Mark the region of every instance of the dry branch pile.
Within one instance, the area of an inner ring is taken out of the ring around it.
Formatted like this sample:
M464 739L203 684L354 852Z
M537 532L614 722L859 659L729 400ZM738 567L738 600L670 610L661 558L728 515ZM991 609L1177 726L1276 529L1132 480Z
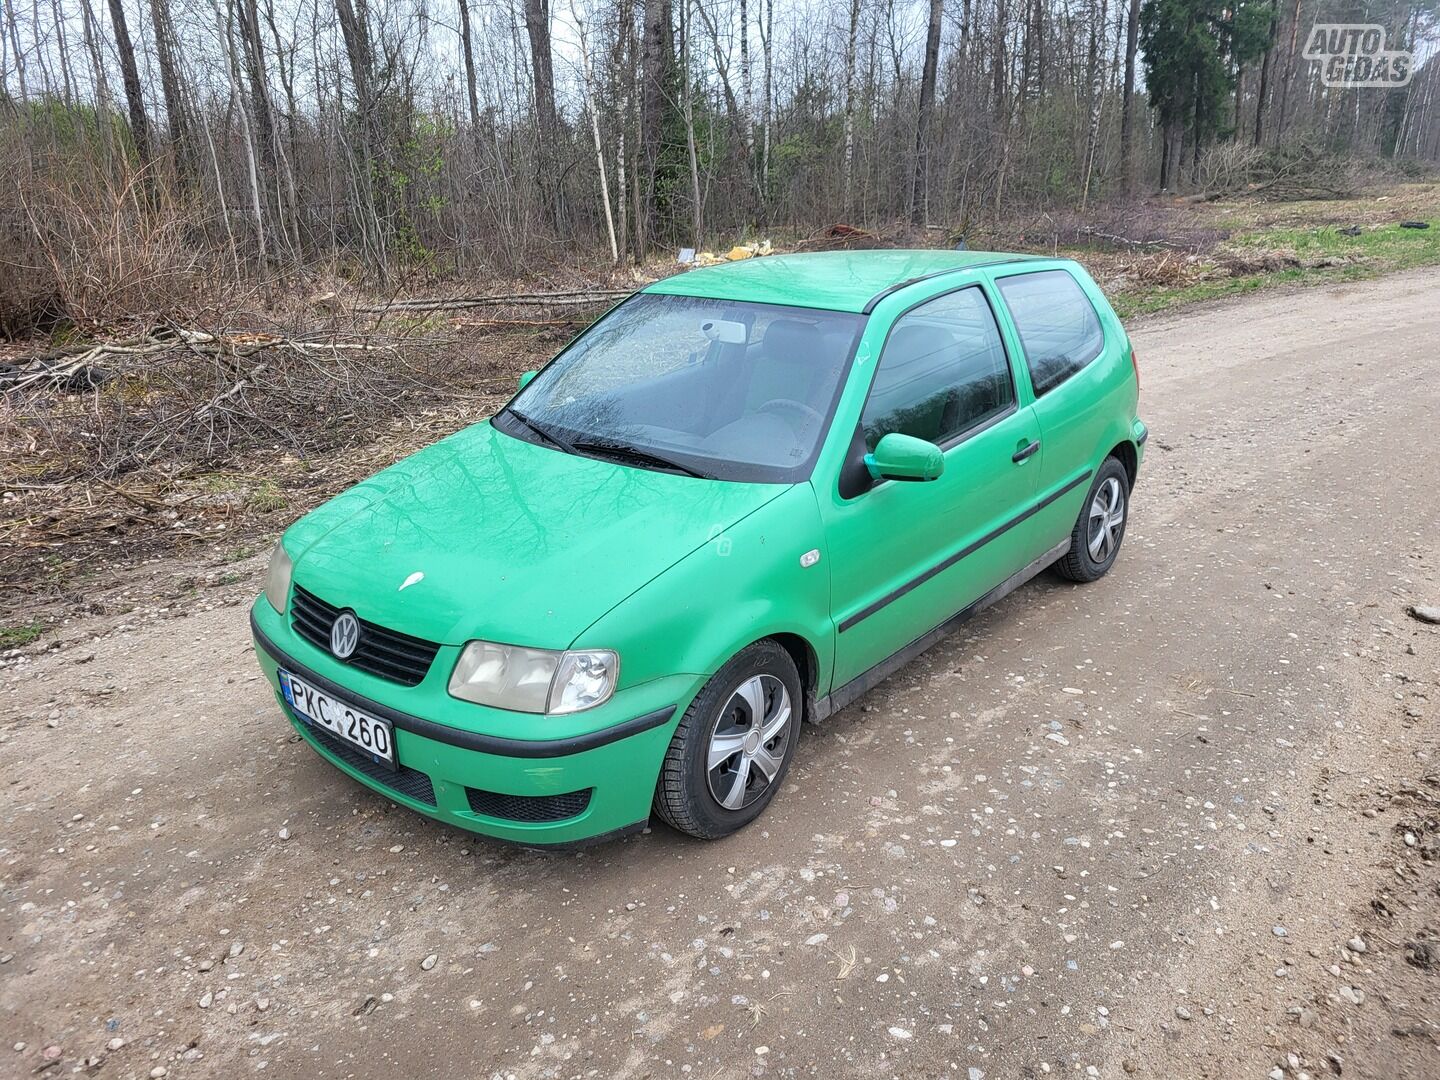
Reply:
M222 530L244 512L264 512L317 499L381 467L394 457L482 415L512 384L493 364L460 362L452 343L442 340L168 327L158 327L130 337L38 351L0 366L0 586L18 576L38 552L58 552L70 559L94 559L96 544L137 543L146 551L163 532L165 543Z
M302 457L345 440L344 428L437 390L437 383L408 359L418 350L412 341L404 358L395 344L365 340L340 341L328 336L160 328L132 338L68 348L22 359L0 374L0 393L7 427L29 427L50 437L37 439L32 467L47 479L62 480L84 475L112 478L167 457L200 464L222 460L252 445L274 445Z

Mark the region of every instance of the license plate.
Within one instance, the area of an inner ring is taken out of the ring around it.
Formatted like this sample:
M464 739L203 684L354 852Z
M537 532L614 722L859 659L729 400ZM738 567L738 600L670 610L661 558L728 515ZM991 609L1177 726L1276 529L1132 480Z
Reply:
M281 669L277 674L280 687L291 708L307 723L322 728L392 770L398 768L394 750L393 725L388 721L371 716Z

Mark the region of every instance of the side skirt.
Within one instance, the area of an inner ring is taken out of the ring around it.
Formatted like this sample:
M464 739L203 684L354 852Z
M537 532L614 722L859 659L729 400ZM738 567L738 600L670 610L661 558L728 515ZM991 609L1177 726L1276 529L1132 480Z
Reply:
M817 723L838 712L944 638L972 617L1000 600L1064 556L1071 547L1067 538L939 625L911 642L823 698L814 701L809 718Z

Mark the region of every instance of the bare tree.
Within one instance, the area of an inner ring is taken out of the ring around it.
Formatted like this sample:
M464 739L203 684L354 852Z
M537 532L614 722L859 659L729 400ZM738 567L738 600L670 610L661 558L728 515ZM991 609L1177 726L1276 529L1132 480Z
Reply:
M1134 192L1134 179L1133 145L1135 82L1141 0L1129 0L1125 42L1125 59L1120 142L1120 152L1122 187L1126 195Z
M186 96L178 66L178 46L168 3L164 0L151 0L150 9L163 97L165 104L169 141L181 185L188 185L194 180L195 162Z
M462 47L470 121L474 137L479 139L480 121L472 33L468 0L458 0L458 16Z
M604 152L599 123L598 105L588 39L585 26L574 0L570 0L571 13L576 29L580 53L586 107L588 111L599 180L601 199L611 255L612 264L618 264L620 260L611 208Z
M217 28L225 49L230 97L230 105L239 113L242 137L246 152L246 162L254 232L260 262L266 262L268 251L260 173L252 122L241 88L241 79L234 38L235 10L233 0L227 0L223 14L217 0L216 5Z
M1270 74L1278 27L1278 0L1271 0L1271 15L1266 43L1264 48L1256 100L1253 139L1253 145L1258 148L1262 143L1265 110L1269 89Z
M151 160L151 147L149 127L133 46L126 19L122 0L109 0L109 6L128 109L132 137L142 165Z
M555 175L557 160L558 126L555 99L552 48L550 0L524 0L524 18L530 49L536 119L537 155L537 177L539 189L544 193L547 217L553 227L560 219L559 191Z
M917 114L914 169L910 193L909 218L913 224L922 224L926 216L925 200L928 193L928 175L930 134L929 130L934 102L940 42L943 0L930 0L928 24Z
M28 89L26 77L25 54L20 45L16 12L14 2L5 3L5 12L10 45L13 53L17 76L18 94L22 104L28 104Z
M671 65L671 12L669 0L643 0L643 28L641 50L641 73L640 146L644 170L643 179L645 185L644 202L653 207L656 175L660 157L666 101L666 85ZM638 248L642 260L648 247L650 232L655 223L649 214L636 220Z
M690 54L691 0L681 0L682 15L680 29L683 110L686 129L687 156L692 193L693 219L692 242L697 249L703 246L704 228L704 197L701 189L694 117Z
M845 100L843 126L843 193L844 207L847 214L853 213L853 181L856 56L861 4L861 0L850 0L844 83Z
M1087 69L1089 96L1089 121L1085 152L1081 190L1081 208L1082 212L1088 207L1090 188L1099 141L1100 116L1103 101L1104 73L1100 64L1101 59L1100 44L1106 21L1107 11L1107 0L1098 0L1098 10L1094 11L1089 43Z

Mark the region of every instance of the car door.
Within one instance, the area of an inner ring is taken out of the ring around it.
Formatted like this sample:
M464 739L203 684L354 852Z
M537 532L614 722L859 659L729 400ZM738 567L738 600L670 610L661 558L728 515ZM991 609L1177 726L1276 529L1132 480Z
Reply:
M1095 307L1073 274L1064 268L996 275L994 281L1022 353L1033 396L1034 413L1040 429L1041 448L1037 454L1038 501L1044 503L1036 513L1035 527L1054 543L1069 535L1088 491L1090 474L1117 409L1111 392L1120 386L1115 374L1129 371L1129 362L1112 354L1124 344L1109 340Z
M1023 531L1007 527L1027 508L1037 484L1031 446L1038 440L1038 423L1018 394L1015 375L986 289L974 284L932 298L903 311L889 327L859 418L850 465L887 433L900 432L936 443L944 452L945 468L938 480L914 482L870 481L862 470L860 483L829 480L829 494L820 491L832 585L832 612L836 628L833 685L839 688L968 606L1021 567L1031 557Z

